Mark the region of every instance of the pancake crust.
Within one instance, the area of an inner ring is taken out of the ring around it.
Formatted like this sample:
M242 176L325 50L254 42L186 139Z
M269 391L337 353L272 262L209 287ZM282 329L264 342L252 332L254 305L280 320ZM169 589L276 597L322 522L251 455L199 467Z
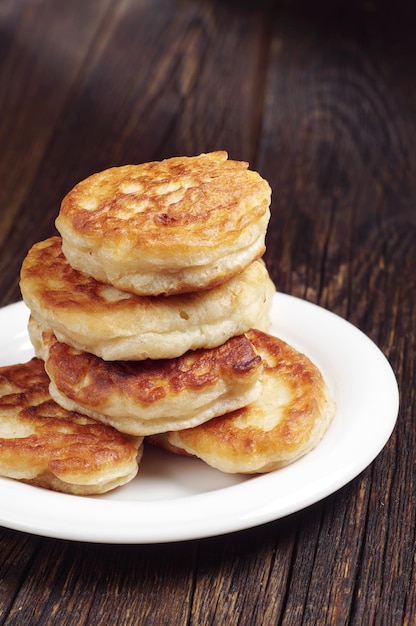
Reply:
M66 409L79 411L104 423L110 424L122 432L133 435L146 435L195 426L213 417L238 408L258 398L261 388L259 377L262 369L261 360L245 335L232 338L220 347L209 350L191 351L176 359L108 362L88 353L76 350L56 340L53 334L42 332L32 317L29 323L29 332L37 354L45 359L45 368L51 380L50 389L51 396Z
M100 424L89 418L62 408L51 399L48 391L49 379L45 372L43 362L36 357L29 362L0 368L0 475L42 487L71 494L84 495L100 494L130 481L136 476L142 452L142 439L130 440L111 427Z
M74 268L123 290L142 295L174 294L211 288L224 282L244 269L265 251L265 236L270 214L271 189L268 183L258 173L248 169L248 163L229 160L226 152L220 151L192 157L176 157L157 162L116 167L96 173L77 184L63 199L55 225L62 236L64 254Z
M295 461L313 449L319 442L327 430L335 414L335 405L320 371L307 357L279 339L256 330L252 330L247 334L262 359L264 372L261 376L262 394L258 400L246 407L212 420L195 428L166 434L152 441L171 450L181 451L200 458L211 466L228 473L263 473L278 469Z
M120 291L73 269L66 260L61 249L61 238L53 237L45 241L35 244L28 253L22 265L20 286L23 298L33 316L44 330L51 330L59 341L107 360L133 360L174 358L192 349L217 347L231 337L243 333L253 326L267 331L269 325L269 314L275 288L262 261L255 261L244 272L222 285L207 291L166 297L162 296L154 297L138 296Z

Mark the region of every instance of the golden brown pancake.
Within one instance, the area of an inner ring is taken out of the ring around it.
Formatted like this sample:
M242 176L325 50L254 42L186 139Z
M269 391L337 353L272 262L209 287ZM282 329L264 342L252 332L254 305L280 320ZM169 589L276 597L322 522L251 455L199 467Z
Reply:
M191 351L175 359L135 361L105 361L91 354L77 350L57 341L53 334L42 332L32 317L29 323L29 332L37 354L45 359L45 368L51 380L50 391L52 397L66 409L79 411L104 423L110 424L122 432L134 435L146 435L195 426L211 418L243 406L259 397L261 387L259 379L262 367L260 358L245 335L232 338L220 347L208 350Z
M136 476L142 451L142 439L130 440L111 427L100 424L89 418L62 408L52 400L48 392L49 380L41 360L34 358L27 363L0 367L0 475L24 482L62 492L81 495L100 494L130 481Z
M261 376L262 392L258 400L248 406L209 421L195 428L165 434L148 440L171 451L182 452L203 459L208 465L228 473L263 473L278 469L295 461L313 449L319 442L327 430L335 414L335 405L320 371L307 357L276 337L252 329L247 335L262 358L263 372Z
M100 282L72 268L62 254L60 237L53 237L45 241L35 244L28 253L22 265L20 286L23 298L34 317L44 330L51 330L59 341L107 360L133 360L175 358L189 350L219 346L231 337L243 333L253 326L266 331L269 327L269 314L275 288L262 261L255 261L243 272L226 283L211 290L173 296L146 297L126 293Z
M64 254L74 268L123 290L142 295L174 294L211 288L224 282L243 270L253 261L263 255L265 248L265 236L270 214L269 208L271 196L270 186L258 173L250 170L245 162L229 160L226 152L220 151L192 157L176 157L157 162L115 167L96 173L77 184L64 198L55 224L62 237Z

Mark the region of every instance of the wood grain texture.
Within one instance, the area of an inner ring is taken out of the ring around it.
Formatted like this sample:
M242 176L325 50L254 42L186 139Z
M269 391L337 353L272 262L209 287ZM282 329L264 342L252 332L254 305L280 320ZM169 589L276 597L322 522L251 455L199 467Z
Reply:
M415 394L416 248L416 41L408 3L316 0L313 4L298 0L251 2L208 0L127 0L60 3L56 0L3 0L0 6L0 300L5 305L20 298L18 282L19 267L30 245L54 233L54 221L63 195L81 178L111 165L226 148L233 158L246 159L270 181L273 190L272 215L267 241L266 262L279 289L329 308L358 326L380 346L395 370L401 390L401 409L395 432L376 460L351 483L323 501L286 518L232 535L167 545L131 546L93 545L42 538L0 528L0 624L127 624L191 626L232 624L261 626L376 624L394 626L414 624L416 617Z

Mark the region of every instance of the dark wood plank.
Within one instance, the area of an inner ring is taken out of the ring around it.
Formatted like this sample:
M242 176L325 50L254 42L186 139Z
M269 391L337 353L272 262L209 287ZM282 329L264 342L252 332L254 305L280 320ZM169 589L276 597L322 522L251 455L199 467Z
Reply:
M67 6L53 13L55 3L50 1L44 2L6 2L1 6L9 5L9 19L3 23L2 36L2 58L0 75L2 83L0 135L3 148L1 158L2 167L7 168L8 176L5 180L11 192L22 194L14 200L12 194L1 197L3 203L7 202L8 207L16 205L31 181L29 174L36 175L36 165L41 160L65 106L66 101L83 59L95 36L101 20L108 9L108 1L96 5L96 11L84 10L82 22L77 17L77 12L83 4L75 2L69 11ZM14 27L13 36L7 30ZM21 159L15 159L17 153Z
M195 566L196 543L155 546L127 546L93 545L43 539L40 544L35 558L26 572L7 620L7 624L99 624L120 622L127 625L142 624L168 624L174 615L176 624L187 624L191 601L193 571Z
M351 320L375 340L390 359L400 379L404 377L409 385L414 373L413 356L406 363L401 355L414 351L414 312L416 288L409 267L415 267L415 212L416 189L412 148L416 135L414 116L416 97L414 72L416 52L411 32L401 20L397 25L377 14L375 27L368 12L344 10L341 19L329 8L329 15L292 2L276 21L269 87L270 108L266 111L260 155L261 168L274 184L273 215L267 257L278 287L325 306ZM412 559L416 534L399 530L414 528L414 451L415 437L411 417L411 403L404 403L396 431L384 451L367 471L349 486L347 500L337 493L332 512L327 501L319 535L308 542L312 520L305 524L296 546L300 555L313 546L313 565L306 569L303 557L293 564L283 623L326 624L366 623L405 623L415 610L408 607L414 578Z
M6 529L0 528L0 552L1 556L0 563L0 623L2 623L13 605L21 587L25 580L36 557L38 546L41 541L39 538L10 531Z

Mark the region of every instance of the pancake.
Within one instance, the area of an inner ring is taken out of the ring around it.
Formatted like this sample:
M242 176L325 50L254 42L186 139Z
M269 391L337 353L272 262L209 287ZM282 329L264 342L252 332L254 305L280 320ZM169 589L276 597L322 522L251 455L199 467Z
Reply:
M269 326L269 313L275 288L262 261L254 261L244 272L222 285L207 291L171 296L146 297L129 294L97 281L71 267L62 253L60 237L53 237L45 241L35 244L28 253L22 265L20 286L23 298L33 316L44 330L51 330L60 341L78 349L94 354L106 360L133 360L174 358L192 349L217 347L231 337L242 334L254 326L266 331Z
M66 493L81 495L100 494L130 481L136 476L142 451L142 438L133 440L124 436L111 427L100 424L89 418L62 408L51 399L48 391L49 379L45 372L43 362L35 357L27 363L0 367L0 475L38 486Z
M211 288L224 282L243 270L265 252L265 236L270 214L271 189L268 183L256 172L249 170L246 162L228 160L227 152L220 151L192 157L176 157L157 162L115 167L94 174L77 184L63 199L55 224L63 240L63 253L74 268L122 290L142 295L174 294Z
M208 350L191 351L176 359L108 362L88 353L76 350L56 340L53 334L43 332L32 317L29 322L29 332L37 354L45 359L45 368L51 380L49 389L52 397L66 409L79 411L104 423L110 424L122 432L134 435L146 435L195 426L225 412L239 408L258 398L261 388L259 377L262 369L261 360L245 335L231 338L222 346Z
M295 461L315 448L327 430L335 414L335 406L321 372L307 357L276 337L252 329L247 335L262 358L263 372L261 376L262 390L260 398L248 406L214 419L195 428L165 434L148 440L169 450L194 456L204 460L209 465L226 473L263 473L279 469Z

